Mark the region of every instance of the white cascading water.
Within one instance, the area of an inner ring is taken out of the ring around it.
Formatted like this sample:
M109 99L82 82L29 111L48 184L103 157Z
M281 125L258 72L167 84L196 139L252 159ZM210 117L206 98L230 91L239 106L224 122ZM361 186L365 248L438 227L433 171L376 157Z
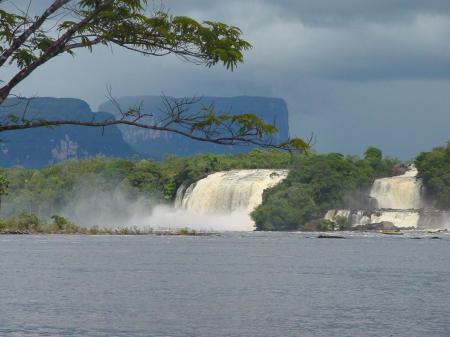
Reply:
M377 210L373 211L353 210L329 210L324 217L325 220L335 221L339 218L344 218L352 224L352 226L365 225L384 222L392 222L396 227L403 228L416 228L421 227L419 224L423 218L421 215L419 210ZM430 226L425 228L431 228Z
M371 223L392 222L396 227L403 228L417 228L419 223L420 215L419 211L410 211L395 210L391 211L387 211L375 212L370 218Z
M418 171L412 164L407 171L402 175L375 180L370 192L370 196L377 201L377 209L373 211L355 210L329 210L325 216L326 220L336 221L337 217L345 217L353 226L362 225L366 225L372 223L390 222L400 228L425 228L425 226L430 226L430 220L428 215L422 213L421 209L424 205L421 196L421 190L422 186L421 182L417 177ZM438 226L445 227L445 224L436 225L438 221L434 220L434 227Z
M275 170L257 169L255 170L237 170L213 173L191 185L187 188L182 186L178 189L175 201L175 210L178 214L176 219L182 215L184 223L191 221L199 229L226 231L251 231L255 229L255 224L249 214L262 202L262 196L265 189L275 186L288 176L288 170Z
M416 178L418 172L415 167L411 166L409 170L402 175L375 180L370 193L370 197L374 198L377 202L377 208L382 209L420 209L423 205L421 197L421 181Z
M178 209L183 209L192 214L198 214L215 216L216 215L233 214L240 213L246 215L241 219L245 224L244 228L247 230L254 230L254 224L249 215L256 207L262 203L262 195L264 190L276 185L286 178L288 174L288 170L254 169L250 170L234 170L223 172L218 172L210 175L193 184L186 189L182 186L177 192L175 207Z

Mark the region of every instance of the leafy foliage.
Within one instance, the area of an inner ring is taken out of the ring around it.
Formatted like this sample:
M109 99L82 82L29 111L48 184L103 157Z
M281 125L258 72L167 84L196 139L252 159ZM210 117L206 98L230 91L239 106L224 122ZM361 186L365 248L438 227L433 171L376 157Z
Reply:
M426 193L431 204L437 207L445 209L450 209L450 140L445 147L438 147L429 152L423 152L417 157L415 163L419 173L418 175L423 181Z
M0 172L0 197L8 193L9 181L5 173L4 172Z
M40 60L44 62L58 54L70 53L79 48L87 48L92 51L93 46L98 44L109 45L117 45L147 55L166 55L172 53L180 57L196 63L204 63L210 67L220 62L227 68L234 69L238 63L243 62L243 51L250 49L251 45L241 38L241 32L239 28L219 22L210 21L200 22L186 16L173 16L162 9L146 15L147 0L100 0L90 1L56 0L40 17L34 18L25 13L9 13L4 10L0 11L0 19L2 26L0 33L0 40L4 58L10 57L9 63L14 63L22 69ZM70 20L61 21L51 30L44 28L44 24L52 15L70 15ZM54 32L59 32L56 38Z
M233 169L268 168L285 168L292 162L292 156L284 152L273 150L255 150L247 154L227 155L201 154L191 157L169 157L161 162L150 160L129 161L129 160L106 158L95 158L87 160L71 160L48 166L38 170L15 168L6 170L10 181L9 194L5 201L5 209L6 215L14 215L25 211L42 216L49 216L57 213L72 200L76 198L79 191L80 186L84 189L92 189L92 192L101 191L109 192L119 187L124 191L131 200L143 197L163 203L172 201L175 197L178 187L182 185L188 185L214 172Z
M129 235L152 234L154 233L153 229L140 229L135 227L101 228L94 226L88 228L73 223L63 217L54 214L49 221L31 213L23 212L19 214L8 218L0 218L0 233L7 234L80 234L103 235ZM177 233L176 231L172 233L182 235L184 233ZM195 235L196 233L189 232L189 235Z
M9 185L9 181L5 173L4 172L0 172L0 208L1 206L2 197L8 193Z

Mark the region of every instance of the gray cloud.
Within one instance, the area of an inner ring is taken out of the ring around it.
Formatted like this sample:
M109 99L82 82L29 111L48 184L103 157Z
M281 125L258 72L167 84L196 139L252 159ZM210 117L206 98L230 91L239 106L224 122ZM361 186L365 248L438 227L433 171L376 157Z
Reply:
M278 16L292 20L297 20L307 24L316 25L340 25L355 22L374 22L385 23L392 22L396 23L400 21L414 19L419 15L446 15L450 14L450 2L443 0L343 0L336 1L330 0L263 0L243 1L233 0L225 2L220 2L205 0L186 0L181 2L174 0L169 0L164 2L166 7L180 13L195 11L223 13L229 12L231 7L241 7L244 11L247 6L256 7L263 7L270 8L273 17Z

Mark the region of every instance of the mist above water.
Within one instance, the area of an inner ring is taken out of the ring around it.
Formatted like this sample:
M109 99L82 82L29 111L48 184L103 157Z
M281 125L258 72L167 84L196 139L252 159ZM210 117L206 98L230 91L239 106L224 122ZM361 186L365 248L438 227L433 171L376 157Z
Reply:
M60 214L74 222L87 227L96 226L109 228L126 227L135 227L141 229L178 229L187 227L194 230L203 231L246 231L253 230L253 223L248 213L244 210L239 210L226 214L196 214L188 210L177 209L170 205L161 204L156 201L142 197L135 199L130 198L126 190L120 187L110 191L98 191L94 193L88 190L81 189L73 199L61 210Z
M245 209L237 210L227 214L200 214L184 209L178 209L171 206L163 205L158 205L153 209L153 213L147 220L150 227L154 228L171 229L187 227L191 229L203 231L251 231L255 229L253 221L248 213Z
M218 213L200 214L191 210L178 208L168 204L163 204L155 199L143 196L136 198L129 187L120 185L115 187L99 189L108 183L102 179L89 178L81 180L74 188L73 194L66 206L56 212L61 215L78 224L88 227L94 226L110 228L131 227L142 229L174 229L187 228L199 231L254 231L254 224L246 209L238 208L226 213ZM47 217L52 216L48 213Z
M86 227L121 228L125 227L143 229L173 229L186 228L204 231L251 231L255 229L254 223L250 216L251 211L261 203L263 190L280 182L287 174L287 170L238 170L212 174L194 184L184 193L178 193L178 206L162 203L159 195L146 195L125 183L118 183L108 178L94 174L88 174L82 175L71 189L61 193L57 198L32 198L27 202L23 202L23 195L10 195L5 198L3 213L10 217L25 211L36 214L41 218L46 218L50 221L51 216L56 214L62 216L75 223ZM178 192L185 192L183 187Z

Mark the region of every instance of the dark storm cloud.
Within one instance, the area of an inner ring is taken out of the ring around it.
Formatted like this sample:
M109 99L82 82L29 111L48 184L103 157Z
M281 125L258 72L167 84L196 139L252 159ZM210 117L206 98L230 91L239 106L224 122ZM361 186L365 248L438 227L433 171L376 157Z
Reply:
M406 1L380 0L352 0L254 1L233 1L221 2L197 0L177 1L169 0L164 3L174 13L192 15L200 19L217 19L232 23L242 28L245 36L252 42L255 48L247 57L247 62L255 63L259 65L278 62L280 71L287 67L290 75L293 68L297 76L363 81L368 80L399 79L448 78L450 74L450 47L448 43L450 36L450 1L436 0L424 1L410 0Z
M222 2L203 0L187 0L183 1L169 0L164 2L168 8L183 12L189 11L195 9L206 11L216 10L220 6L222 11L231 5L249 3L255 7L267 7L271 8L273 15L277 15L290 18L295 18L305 23L318 25L343 24L355 21L374 22L397 22L401 20L409 20L414 18L418 15L437 15L450 14L450 2L446 0L276 0L237 1L233 0Z
M297 1L241 0L219 1L191 0L177 1L173 0L161 1L149 1L149 8L158 8L162 6L174 13L192 15L200 19L217 19L237 25L243 29L244 35L254 46L254 50L247 54L247 64L264 69L269 65L282 73L303 77L316 77L334 79L363 81L391 79L445 79L450 77L450 0L303 0ZM4 3L25 9L28 0L8 0ZM42 9L43 5L48 4L48 0L36 0L32 2L34 9Z
M244 9L249 5L254 8L263 7L270 8L272 15L301 21L306 24L323 25L338 25L351 23L355 21L386 23L413 19L420 15L450 15L450 1L446 0L246 0L234 0L222 1L200 0L148 0L149 9L165 8L177 14L182 14L193 11L200 12L227 12L231 7L240 6ZM20 8L26 8L30 0L4 0L3 5ZM41 11L53 1L49 0L31 0L32 6L36 12Z

